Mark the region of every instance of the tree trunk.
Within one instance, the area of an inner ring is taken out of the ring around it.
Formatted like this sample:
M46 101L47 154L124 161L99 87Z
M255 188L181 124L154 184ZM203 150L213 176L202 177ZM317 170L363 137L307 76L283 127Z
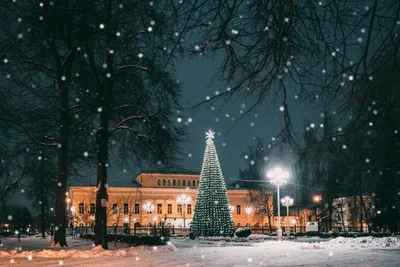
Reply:
M360 228L361 233L362 232L364 232L363 225L363 209L364 203L362 193L361 191L359 195L360 203L360 216L359 221L361 230Z
M55 221L55 226L54 245L58 244L62 247L67 245L65 233L66 233L66 194L68 163L68 152L69 130L69 123L70 125L69 116L68 87L67 84L61 80L61 76L63 76L63 72L58 72L57 79L59 82L58 86L60 91L60 113L61 113L59 142L60 146L58 154L58 170L57 177L56 200L56 208L55 212L56 216Z
M107 215L106 204L103 208L100 201L108 201L107 186L107 179L108 157L109 150L108 145L110 136L109 127L109 122L111 114L111 104L113 85L113 78L103 78L102 84L97 85L99 90L100 104L102 110L100 113L100 127L97 133L97 186L96 209L95 224L96 222L95 245L101 245L103 249L108 249L107 238ZM106 51L106 58L107 70L109 73L113 73L112 67L113 65L113 55L109 51L113 50L113 46L116 36L115 34L116 30L115 26L107 29L106 42L107 51ZM106 18L110 23L112 20L112 1L107 1L106 5Z
M272 233L271 219L271 216L267 216L268 218L269 232L270 233Z
M363 204L364 214L365 220L367 224L368 233L371 233L372 228L371 230L370 219L370 212L369 208L367 211L367 208L365 204L365 203Z
M330 199L329 207L329 211L328 224L329 230L332 230L332 222L333 206L333 198Z
M109 108L106 108L103 104L103 109L100 115L100 128L98 134L98 139L97 144L98 148L97 157L97 190L96 205L95 224L96 228L95 235L95 245L101 245L104 249L108 249L107 240L107 205L102 205L102 199L104 204L108 200L107 187L106 189L107 179L108 148L109 132L108 133L109 114ZM109 102L107 97L103 97L104 102Z
M41 176L40 183L40 194L41 208L40 223L42 235L43 240L44 239L46 238L45 231L46 231L45 226L45 204L44 187L44 180L43 161L45 159L42 159L40 163L40 178Z

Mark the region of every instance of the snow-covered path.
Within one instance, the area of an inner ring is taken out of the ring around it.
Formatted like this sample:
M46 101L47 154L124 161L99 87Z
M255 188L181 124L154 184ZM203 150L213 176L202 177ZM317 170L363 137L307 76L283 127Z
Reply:
M272 241L250 244L227 244L223 242L205 243L195 241L171 240L176 247L175 251L162 249L158 250L138 250L137 255L125 256L105 256L87 259L83 258L46 259L33 257L30 261L26 258L14 258L12 264L9 257L0 257L0 266L11 266L48 267L60 265L74 267L78 266L95 267L105 267L152 266L156 267L187 266L227 266L231 267L252 266L348 266L383 267L400 266L400 249L374 249L374 243L363 242L366 246L362 248L350 244L347 240L322 243L318 244L312 243L284 241L280 242Z

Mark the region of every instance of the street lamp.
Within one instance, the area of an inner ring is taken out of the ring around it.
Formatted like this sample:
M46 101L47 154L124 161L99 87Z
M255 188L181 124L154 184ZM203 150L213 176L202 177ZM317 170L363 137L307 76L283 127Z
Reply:
M281 241L282 235L282 231L280 223L280 207L279 203L280 197L280 187L284 185L289 177L290 175L288 171L279 167L275 167L274 169L270 170L267 172L267 176L270 180L271 184L273 184L278 187L277 188L278 214L278 220L277 239Z
M182 205L183 211L184 227L184 231L186 227L185 220L186 220L185 213L186 208L184 207L188 204L191 203L191 197L189 197L184 194L183 194L179 196L178 196L176 200L178 204Z
M282 205L286 207L287 209L287 222L288 232L287 230L288 236L290 232L289 227L289 207L293 205L294 200L291 198L287 196L281 199L281 201Z
M297 223L296 219L292 219L292 223L294 227L294 233L298 232L296 230L296 223Z
M314 195L313 197L313 201L315 204L315 217L316 221L318 221L317 214L318 205L319 205L322 199L321 195Z
M69 196L67 191L66 196L66 200L67 210L66 208L67 212L67 225L68 223L67 227L69 227L71 223L70 221L71 215L70 207L71 203L71 198Z
M252 212L252 208L250 207L246 207L245 212L247 216L247 223L250 227L249 221L249 217L248 219L250 213Z
M152 205L152 204L148 202L148 204L147 202L144 206L143 204L144 211L145 209L148 215L148 235L150 235L150 214L154 209L154 205Z

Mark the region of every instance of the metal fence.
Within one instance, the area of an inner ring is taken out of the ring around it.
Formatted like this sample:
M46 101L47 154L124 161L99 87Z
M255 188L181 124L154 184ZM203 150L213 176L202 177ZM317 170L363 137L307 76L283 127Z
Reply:
M153 227L137 227L128 229L121 226L117 227L111 226L107 228L107 233L109 234L139 236L153 235L160 236L185 236L189 235L189 228L167 227L159 227L161 226ZM361 232L368 233L368 229L357 227L359 228L353 227L344 228L337 227L333 227L329 230L322 227L319 230L319 232L328 233L352 232L356 232L361 233ZM75 237L79 237L84 234L94 234L93 228L87 227L77 227L75 228L67 228L66 234ZM253 234L257 234L272 235L276 234L277 229L276 227L260 226L252 226L248 228L250 228ZM292 234L298 233L302 233L306 232L305 226L294 226L289 229ZM285 234L289 231L283 225L282 229ZM382 229L381 232L383 233L387 233L387 230Z

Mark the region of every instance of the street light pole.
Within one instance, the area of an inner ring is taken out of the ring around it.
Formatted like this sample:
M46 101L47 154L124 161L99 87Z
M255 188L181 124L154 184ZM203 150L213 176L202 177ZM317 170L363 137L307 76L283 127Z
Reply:
M282 231L280 221L280 202L279 204L280 198L280 187L284 185L289 177L290 176L289 172L285 170L280 167L275 167L274 169L270 170L267 172L267 176L270 180L271 183L277 186L277 193L278 223L277 236L277 240L281 240L282 238Z
M289 227L289 207L293 205L294 201L293 199L287 196L284 199L283 197L281 201L282 205L284 205L287 209L287 227ZM289 229L287 232L288 236L290 232L290 231Z
M252 211L251 207L247 207L245 211L247 215L247 226L248 224L250 228L249 218L249 215Z
M183 216L183 220L184 222L183 229L185 235L186 229L186 222L185 224L186 216L186 205L191 202L191 197L189 197L184 194L183 194L177 197L177 203L181 205L182 205L183 211L182 210Z
M143 207L146 211L148 215L148 234L150 237L150 211L151 213L153 209L154 211L154 205L152 205L152 204L148 202L148 204L147 202L144 206L143 204Z
M277 195L278 205L277 203L278 207L278 231L281 231L279 232L278 233L278 239L281 239L282 233L282 231L280 221L280 205L279 201L280 197L280 186L278 183L277 188Z

